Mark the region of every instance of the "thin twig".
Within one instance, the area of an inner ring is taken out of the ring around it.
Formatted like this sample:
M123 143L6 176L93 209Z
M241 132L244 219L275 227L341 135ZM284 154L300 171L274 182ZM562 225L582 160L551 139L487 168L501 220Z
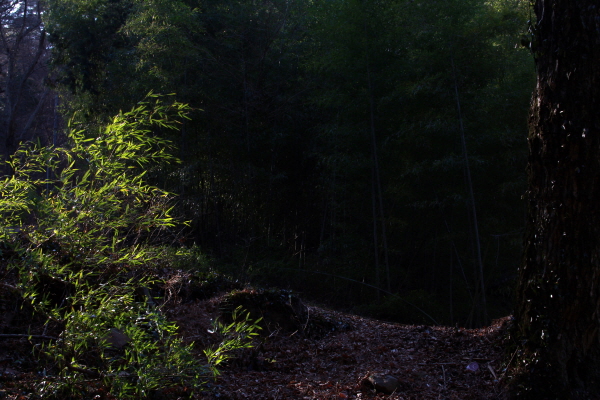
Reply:
M418 363L418 365L424 365L422 366L429 365L442 365L440 366L449 365L457 365L457 363L453 362L449 362L441 363L443 362L438 362L436 363Z
M494 377L495 380L499 380L498 379L495 372L494 371L491 365L488 362L487 366L490 371Z
M71 370L72 371L79 372L90 378L102 378L101 374L97 371L74 366L70 364L68 366L67 364L67 369Z
M446 373L445 368L443 364L441 365L443 373L444 386L444 390L448 389L447 388L447 386Z
M503 379L508 371L510 365L517 354L518 352L518 350L516 350L512 355L508 363L507 363L501 376L501 379Z
M307 313L306 322L303 327L302 331L305 332L307 328L310 318L310 307L307 307Z

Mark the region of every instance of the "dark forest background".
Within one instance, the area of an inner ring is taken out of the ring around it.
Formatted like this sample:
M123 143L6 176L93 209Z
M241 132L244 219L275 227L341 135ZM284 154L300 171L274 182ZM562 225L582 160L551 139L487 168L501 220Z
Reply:
M101 126L121 110L129 110L149 92L177 94L173 97L194 109L179 131L155 131L175 143L181 163L147 170L153 183L177 195L174 207L181 220L189 221L161 239L167 244L189 248L214 269L246 283L290 289L310 299L368 315L402 322L481 326L512 311L513 290L521 257L525 211L527 113L535 75L528 45L529 1L518 0L85 0L0 0L0 152L6 158L24 141L37 140L46 145L62 143L67 122L74 119L90 127Z

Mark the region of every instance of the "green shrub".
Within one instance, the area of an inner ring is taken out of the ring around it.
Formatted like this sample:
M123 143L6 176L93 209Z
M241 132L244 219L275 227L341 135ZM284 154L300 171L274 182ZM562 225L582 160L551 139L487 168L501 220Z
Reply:
M90 379L100 380L110 393L120 399L146 398L156 390L183 383L195 391L212 374L208 367L201 365L194 359L191 345L184 345L180 338L175 337L176 325L170 322L157 310L134 298L134 282L122 284L109 282L96 288L81 286L69 300L78 306L70 308L61 318L65 326L58 339L42 349L42 354L55 363L60 379L47 381L40 389L40 393L53 397L85 393L89 390L88 383Z
M232 353L236 350L252 347L251 342L254 337L258 335L257 331L263 329L258 325L263 318L259 318L254 321L251 319L250 312L244 313L243 307L237 307L232 313L231 317L232 321L228 324L218 320L213 324L213 331L222 337L219 345L210 347L203 351L209 361L209 365L214 375L218 375L217 367L232 357Z
M214 374L226 351L250 345L254 327L247 318L224 328L240 332L234 337L225 335L223 344L209 351L205 364L194 359L191 348L175 336L176 326L165 319L148 294L140 296L140 290L153 284L148 272L153 266L182 267L199 260L198 251L173 253L155 245L159 237L178 224L171 215L173 195L145 181L146 170L152 165L177 162L170 152L172 145L154 134L157 129L175 129L188 110L188 106L177 102L166 104L161 96L150 94L130 112L119 114L105 127L96 132L79 131L75 123L70 123L70 147L45 147L30 143L24 144L8 162L12 173L0 180L0 241L7 250L9 265L19 272L21 291L37 312L59 327L56 339L45 344L39 353L48 363L48 373L38 388L42 398L89 398L100 387L120 399L145 398L160 389L175 385L185 386L190 394ZM165 263L165 254L173 258Z

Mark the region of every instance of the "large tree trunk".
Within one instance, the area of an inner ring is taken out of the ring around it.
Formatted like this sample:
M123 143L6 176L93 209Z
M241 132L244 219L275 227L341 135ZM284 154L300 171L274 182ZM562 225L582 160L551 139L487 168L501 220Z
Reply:
M600 3L596 0L536 0L535 7L537 18L532 45L538 77L531 108L529 141L529 215L525 240L524 264L521 270L517 298L515 335L521 342L523 360L520 398L543 399L580 399L596 398L600 392Z

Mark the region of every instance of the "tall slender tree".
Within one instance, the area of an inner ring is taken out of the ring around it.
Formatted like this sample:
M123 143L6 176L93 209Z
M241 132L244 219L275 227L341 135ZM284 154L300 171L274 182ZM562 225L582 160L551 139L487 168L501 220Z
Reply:
M313 268L371 284L404 296L427 297L433 304L448 295L446 276L448 261L454 262L453 310L462 317L477 307L475 285L491 289L497 276L517 271L510 252L502 239L502 251L482 252L486 270L476 269L468 215L454 91L459 90L481 237L481 249L497 245L500 235L521 225L523 214L518 212L525 152L515 144L523 137L529 93L522 88L523 57L514 48L516 28L525 22L517 4L527 0L449 0L442 2L391 0L268 0L46 0L50 7L46 20L62 82L74 92L72 104L88 111L91 120L127 107L150 90L172 93L195 109L192 121L187 121L179 139L182 169L149 171L149 175L183 195L180 202L196 234L194 241L239 264L276 271L277 283L299 281L288 277L289 267ZM344 286L337 281L335 298L350 302L374 300L374 291ZM331 281L316 278L313 291L331 292ZM456 66L456 81L448 65L453 54ZM498 315L489 295L489 314ZM474 318L472 325L484 323L483 318ZM385 317L402 318L401 313Z
M536 0L534 7L537 21L532 27L531 49L535 57L537 76L537 85L533 96L530 119L529 146L529 215L525 240L524 262L520 272L515 333L522 344L524 367L519 398L534 399L595 399L600 391L600 109L600 20L600 6L596 0Z
M42 21L43 2L35 0L0 0L0 157L7 159L17 148L20 142L33 139L36 135L37 120L44 110L44 106L48 104L50 89L44 85L47 75L46 63L48 54L45 28Z
M519 201L524 182L521 172L525 165L525 151L517 145L526 130L526 114L533 73L526 51L514 50L519 24L525 24L522 2L465 0L428 3L391 0L366 1L352 0L314 3L315 22L311 27L315 44L310 66L316 69L319 85L314 98L332 116L323 124L318 153L324 166L320 176L323 198L323 217L321 234L322 254L333 254L342 265L336 272L365 279L380 287L409 296L424 288L434 300L449 294L450 285L441 277L451 261L440 253L459 258L454 278L459 284L452 294L461 309L460 315L473 315L461 324L481 325L488 321L485 310L488 289L499 276L515 275L518 256L521 247L518 240L510 252L503 238L502 251L484 252L500 240L490 235L518 230L523 221ZM464 183L465 158L461 137L468 144L472 191ZM460 94L461 119L457 113L456 91ZM478 205L477 219L473 213L475 201ZM498 311L491 306L488 313L498 315ZM375 243L376 252L365 256Z

